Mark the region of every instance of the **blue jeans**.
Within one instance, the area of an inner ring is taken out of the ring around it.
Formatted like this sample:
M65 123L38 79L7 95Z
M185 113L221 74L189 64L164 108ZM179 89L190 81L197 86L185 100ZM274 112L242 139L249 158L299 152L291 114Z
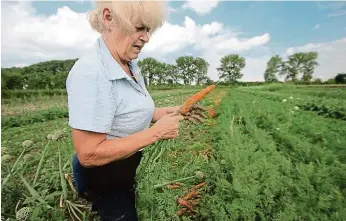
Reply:
M135 193L136 183L135 177L137 168L142 158L142 152L140 151L135 154L123 160L115 161L105 165L90 168L86 168L81 165L76 155L73 156L73 173L77 191L80 197L84 198L92 203L92 209L98 212L101 221L113 221L117 220L126 221L138 221L135 203L136 201Z

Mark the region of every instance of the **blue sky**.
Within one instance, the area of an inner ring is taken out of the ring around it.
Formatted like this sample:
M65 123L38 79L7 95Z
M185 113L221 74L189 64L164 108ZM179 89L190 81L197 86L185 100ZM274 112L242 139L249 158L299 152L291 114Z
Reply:
M168 37L171 43L177 45L178 49L172 50L168 49L164 54L158 50L162 45L153 42L150 50L146 51L140 58L151 56L173 64L175 57L187 54L204 57L211 65L210 75L215 79L216 75L215 68L220 57L228 53L237 53L249 59L245 72L244 80L262 80L266 61L273 55L277 53L283 56L289 52L312 50L321 51L320 66L314 76L328 78L334 76L335 72L346 71L346 66L342 61L346 53L341 47L346 46L346 2L299 2L295 1L279 2L246 2L218 1L210 2L210 8L200 7L201 3L188 5L187 1L173 1L168 3L171 11L168 18L169 27L165 28L165 33L159 32L160 39ZM42 1L24 5L24 9L36 10L36 13L31 12L31 20L44 23L45 17L52 20L52 16L58 14L57 10L65 7L65 11L60 13L60 17L69 14L66 6L74 13L85 13L93 7L90 1L75 2ZM7 51L2 51L2 66L25 65L47 59L68 59L72 56L80 56L84 50L75 47L75 53L62 53L52 56L39 56L35 59L30 60L20 56L16 56L8 45ZM222 31L227 32L224 36L220 30L213 34L207 36L203 42L198 39L203 26L214 23L222 26ZM186 42L182 40L171 39L170 30L177 30L183 32L193 32L192 37L196 42ZM8 19L15 23L21 23L9 18L15 16L8 12L1 16L4 21ZM45 46L38 46L40 53L46 53L47 48L53 48L48 41ZM215 42L213 35L220 35L223 42ZM212 50L219 43L224 47L219 50ZM208 43L209 47L200 47L204 42ZM332 64L327 59L335 55ZM194 23L192 30L186 22ZM21 49L30 48L31 53L35 53L31 47L26 46ZM6 42L6 38L2 42L2 47ZM26 41L30 42L30 37L26 37ZM14 26L7 25L10 30ZM226 40L232 38L232 43ZM36 34L41 35L38 29ZM32 33L31 38L36 33ZM68 40L64 39L64 44ZM84 41L82 45L90 39Z

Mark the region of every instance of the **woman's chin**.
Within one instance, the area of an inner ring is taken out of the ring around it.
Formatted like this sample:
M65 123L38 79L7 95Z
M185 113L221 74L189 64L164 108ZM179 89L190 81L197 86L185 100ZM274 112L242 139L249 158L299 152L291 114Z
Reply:
M132 61L132 59L137 59L139 55L139 53L131 53L129 56L129 57Z

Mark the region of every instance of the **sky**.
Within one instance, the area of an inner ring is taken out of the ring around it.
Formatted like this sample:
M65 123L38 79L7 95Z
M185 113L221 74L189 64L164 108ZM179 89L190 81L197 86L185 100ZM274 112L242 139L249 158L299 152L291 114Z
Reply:
M209 64L208 76L215 81L219 77L216 69L220 64L220 59L227 54L238 54L246 58L246 67L242 70L243 76L241 81L264 81L263 75L268 61L272 56L279 54L285 61L291 53L300 52L315 51L319 53L318 64L312 77L324 80L332 78L338 73L346 71L346 1L333 2L329 1L318 2L314 1L301 2L297 1L268 1L264 2L254 1L243 1L191 0L186 1L169 1L169 13L166 22L151 38L136 61L148 57L152 57L160 61L173 64L179 56L190 55L204 58ZM1 67L25 66L44 61L80 58L94 43L100 34L91 29L85 14L93 8L92 1L78 1L1 1Z

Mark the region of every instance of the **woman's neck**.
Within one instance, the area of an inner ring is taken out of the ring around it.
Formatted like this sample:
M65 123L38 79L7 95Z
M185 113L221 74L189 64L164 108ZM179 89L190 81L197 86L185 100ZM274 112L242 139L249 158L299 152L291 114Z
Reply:
M128 62L129 64L129 62L120 58L119 54L112 50L111 49L115 47L113 47L115 43L114 44L113 40L106 35L102 35L102 37L109 51L112 56L122 68L129 76L132 76L130 69Z

